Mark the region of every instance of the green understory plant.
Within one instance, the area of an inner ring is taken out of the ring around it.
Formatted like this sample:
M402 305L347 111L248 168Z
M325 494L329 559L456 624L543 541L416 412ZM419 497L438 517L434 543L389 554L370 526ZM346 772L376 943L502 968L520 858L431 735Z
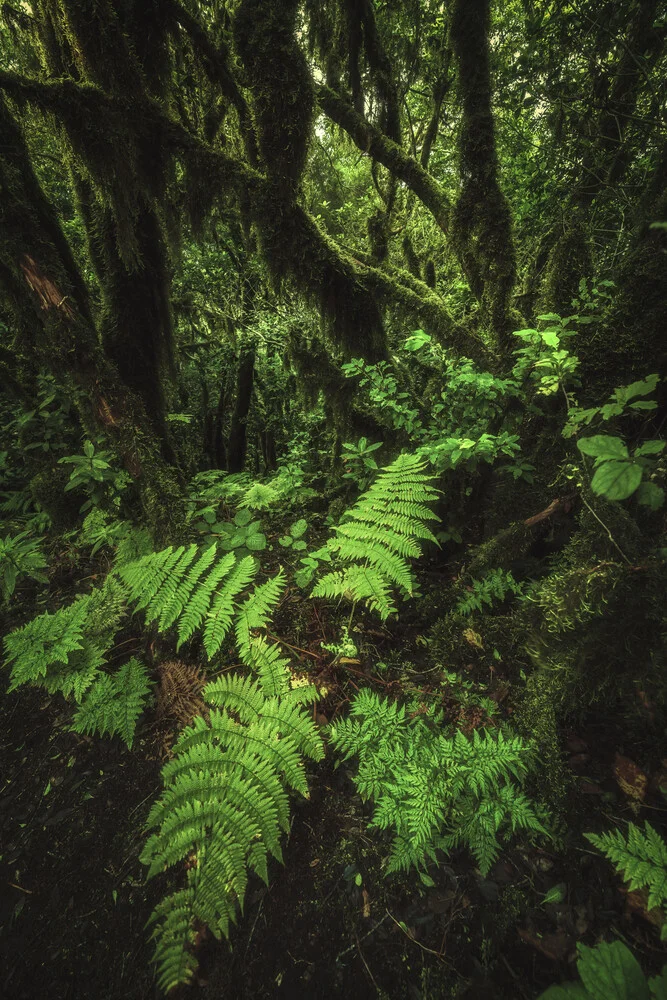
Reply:
M344 443L341 458L344 464L345 470L342 478L352 480L362 491L368 486L378 468L376 460L372 457L372 453L382 447L382 442L369 444L367 438L361 437L356 445L350 442Z
M523 829L546 836L544 810L532 802L521 789L524 778L534 764L530 748L517 735L496 729L481 733L475 729L469 738L459 731L449 734L442 731L440 717L428 710L409 713L405 707L363 688L353 701L349 717L330 728L331 743L343 759L358 757L358 769L354 782L361 797L376 803L371 827L394 830L395 835L388 863L388 872L417 867L427 885L433 882L423 869L428 858L435 861L437 849L449 853L462 845L471 851L482 875L486 876L499 853L498 835Z
M593 948L577 943L578 956L577 967L581 981L550 986L537 1000L664 1000L667 996L667 966L663 967L661 974L648 980L636 959L626 945L619 941L609 943L601 942Z
M664 450L666 442L662 440L648 440L637 446L631 456L622 438L609 435L595 435L577 440L577 448L585 455L593 457L595 470L591 482L591 488L594 493L605 497L610 500L624 500L636 493L638 502L653 509L659 509L664 504L664 490L649 478L657 469L656 457Z
M84 512L94 506L99 506L105 498L109 498L114 506L118 507L120 503L120 494L129 484L129 476L124 471L120 471L112 467L113 455L109 450L96 450L95 445L91 440L85 440L83 446L83 455L70 455L59 459L57 464L64 464L73 466L68 482L65 487L65 492L83 487L89 495L89 499L82 504L80 511Z
M303 538L307 530L308 526L307 521L302 518L292 524L288 530L288 533L278 538L278 542L281 547L295 551L305 551L307 548L307 544Z
M643 832L631 822L628 828L627 838L618 828L600 835L588 833L583 835L605 855L627 882L629 891L646 888L648 890L647 911L657 907L665 908L667 901L667 845L655 829L647 821ZM667 940L667 912L661 930L661 940Z
M41 549L41 540L32 536L30 531L26 530L14 535L8 533L4 539L0 539L0 591L2 595L3 602L7 602L14 592L17 581L21 576L26 576L38 582L48 583L48 576L43 572L47 566L47 561Z
M437 542L425 522L439 519L427 505L437 499L437 491L429 484L432 477L424 472L425 462L414 455L403 454L382 470L373 484L346 513L342 522L334 528L334 537L326 543L326 549L342 567L324 575L313 589L312 596L329 598L342 597L354 603L362 600L384 620L397 610L389 591L394 584L407 596L413 596L414 580L407 558L418 558L422 552L417 539Z
M521 596L525 590L525 585L516 581L511 572L497 568L491 570L480 579L472 579L469 593L457 603L456 610L459 614L469 615L475 611L480 612L484 610L484 605L491 607L495 601L504 601L508 595Z
M238 510L232 521L218 521L216 512L211 507L200 512L201 520L195 523L195 527L203 533L208 541L215 541L222 551L235 551L239 558L243 558L250 552L257 552L266 549L267 545L266 535L261 531L261 521L253 519L252 513L247 509Z

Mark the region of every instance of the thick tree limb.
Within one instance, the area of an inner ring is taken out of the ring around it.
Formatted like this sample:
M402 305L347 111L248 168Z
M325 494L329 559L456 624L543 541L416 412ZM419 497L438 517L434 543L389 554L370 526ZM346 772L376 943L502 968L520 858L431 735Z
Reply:
M315 90L319 105L326 115L346 132L358 148L386 167L396 177L407 185L431 213L440 229L447 233L451 206L449 200L439 184L417 161L355 111L354 107L332 89L320 84Z

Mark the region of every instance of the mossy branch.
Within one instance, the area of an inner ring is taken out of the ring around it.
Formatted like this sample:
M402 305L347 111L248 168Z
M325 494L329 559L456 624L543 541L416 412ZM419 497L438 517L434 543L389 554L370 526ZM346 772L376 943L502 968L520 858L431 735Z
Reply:
M320 84L315 90L320 108L333 121L345 131L359 149L366 153L389 170L397 178L405 183L431 213L438 226L446 234L448 230L451 205L441 186L416 160L356 111L352 105L332 89Z

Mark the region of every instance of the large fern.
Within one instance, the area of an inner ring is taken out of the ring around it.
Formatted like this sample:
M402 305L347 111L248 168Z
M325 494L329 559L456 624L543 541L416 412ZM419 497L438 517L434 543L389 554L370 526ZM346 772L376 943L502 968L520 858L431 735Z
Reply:
M289 828L288 788L307 796L307 787L303 763L304 754L318 761L323 755L322 741L302 702L313 697L313 688L299 688L280 697L270 696L261 681L236 675L221 677L204 688L204 700L212 707L208 720L198 716L182 733L174 748L174 757L163 769L164 792L148 816L148 827L157 831L149 838L141 858L149 867L148 878L188 858L187 886L163 900L152 915L159 983L164 991L189 980L197 964L191 949L197 921L207 925L217 937L227 934L244 902L249 870L268 880L268 856L282 860L280 834Z
M437 492L429 483L432 478L424 472L427 463L415 456L403 454L383 470L376 480L346 514L346 521L335 528L335 537L327 543L327 548L345 566L324 576L313 589L312 596L335 597L343 596L355 602L362 600L372 609L377 610L383 620L396 611L391 595L391 586L396 586L407 595L413 595L413 578L407 559L420 557L421 550L418 539L437 542L425 521L439 519L427 505L437 499Z
M524 828L546 834L539 811L520 789L530 764L530 751L518 736L497 731L481 734L475 730L470 739L458 731L451 737L441 731L436 718L418 715L409 719L405 708L362 688L352 704L350 717L331 727L331 741L343 758L358 757L359 767L354 781L361 796L377 803L371 826L396 831L388 863L388 871L422 867L427 857L433 859L438 848L448 852L460 845L470 849L482 874L486 876L499 851L497 836L500 830Z
M237 563L234 553L227 553L220 559L215 543L200 551L194 542L188 546L172 547L148 554L137 561L120 566L116 572L127 588L129 601L135 605L136 610L144 609L147 622L157 621L159 630L164 632L174 624L178 628L177 650L204 624L203 637L204 647L209 658L218 652L232 623L237 598L255 575L257 566L253 557L248 556Z

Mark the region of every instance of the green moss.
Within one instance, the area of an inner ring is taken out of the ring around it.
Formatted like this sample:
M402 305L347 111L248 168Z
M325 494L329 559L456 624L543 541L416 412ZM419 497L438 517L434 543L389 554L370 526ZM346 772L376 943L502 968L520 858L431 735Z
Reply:
M50 517L57 532L68 531L73 529L82 522L82 516L79 512L81 505L87 500L87 494L81 489L65 492L65 487L68 482L71 469L61 465L55 465L43 469L30 480L29 490L32 497Z
M558 729L558 708L561 702L560 674L554 671L538 670L528 680L524 696L512 718L512 725L521 735L535 743L543 769L543 780L540 785L544 801L557 815L563 811L567 794L571 784L571 778L565 766Z
M511 563L527 554L535 538L534 531L522 522L516 522L508 527L500 531L490 539L475 547L471 558L467 565L466 574L471 577L479 578L493 568L508 569Z
M542 281L538 312L555 312L563 316L569 315L572 310L572 301L578 294L579 284L582 278L589 278L593 272L592 245L589 232L581 220L574 215L564 226L561 232L557 234L548 256Z

